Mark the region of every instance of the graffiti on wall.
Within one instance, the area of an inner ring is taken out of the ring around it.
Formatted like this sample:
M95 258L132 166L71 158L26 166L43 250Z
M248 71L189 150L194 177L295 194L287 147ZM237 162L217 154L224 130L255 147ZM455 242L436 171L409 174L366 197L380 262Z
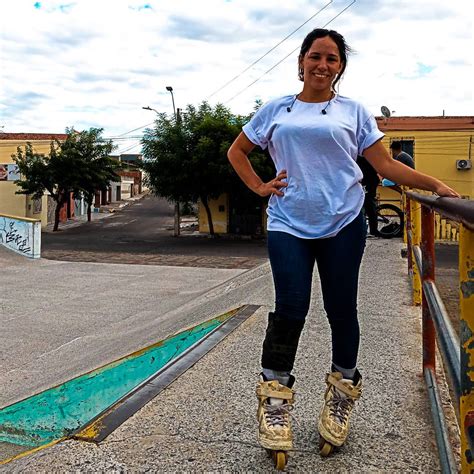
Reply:
M35 242L35 226L40 224L32 222L24 221L7 217L0 216L0 244L1 244L19 253L29 257L37 257L39 242Z

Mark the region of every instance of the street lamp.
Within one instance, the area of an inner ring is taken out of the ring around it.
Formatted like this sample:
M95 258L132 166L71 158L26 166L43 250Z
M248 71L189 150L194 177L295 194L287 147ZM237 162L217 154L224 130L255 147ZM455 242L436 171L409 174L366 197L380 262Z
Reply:
M179 204L177 201L175 205L174 216L174 236L179 236L180 234L180 221ZM143 106L142 109L147 110L153 111L158 115L159 115L158 111L148 106ZM172 87L167 87L166 89L170 91L173 97L172 91ZM174 107L174 98L173 100L173 109ZM175 112L175 121L176 119L176 110Z
M175 204L174 221L174 236L179 236L180 234L180 211L179 204L178 200ZM166 86L166 90L170 92L172 100L174 115L175 120L177 123L177 117L174 98L173 92L173 88L170 86Z
M142 109L147 110L154 111L158 116L159 112L157 110L148 106L144 106L143 108L142 106Z
M166 86L166 90L170 92L172 100L174 114L175 120L176 118L176 110L175 105L173 92L173 88L170 86Z

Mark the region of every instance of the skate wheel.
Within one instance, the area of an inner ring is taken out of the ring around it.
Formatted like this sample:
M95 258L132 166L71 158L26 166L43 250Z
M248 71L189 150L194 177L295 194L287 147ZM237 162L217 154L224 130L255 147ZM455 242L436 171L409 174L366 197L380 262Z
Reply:
M324 457L326 457L330 455L333 451L334 450L334 446L325 440L324 438L320 437L319 444L320 455Z
M288 456L286 452L284 451L273 451L272 454L273 459L276 469L281 471L285 468L287 461Z

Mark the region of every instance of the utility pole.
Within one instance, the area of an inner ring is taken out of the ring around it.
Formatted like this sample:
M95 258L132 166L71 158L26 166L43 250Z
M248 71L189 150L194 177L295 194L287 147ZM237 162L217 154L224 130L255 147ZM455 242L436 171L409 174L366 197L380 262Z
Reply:
M174 216L174 236L176 237L180 235L180 214L179 201L176 201L175 205ZM178 124L178 116L176 110L173 92L173 88L170 86L166 86L166 90L170 92L171 95L174 114L174 116L176 124Z

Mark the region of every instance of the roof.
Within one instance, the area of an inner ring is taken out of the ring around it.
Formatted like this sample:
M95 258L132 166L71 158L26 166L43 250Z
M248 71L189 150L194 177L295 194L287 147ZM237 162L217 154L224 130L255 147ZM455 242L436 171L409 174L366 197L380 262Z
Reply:
M443 131L450 130L455 131L470 130L474 130L474 116L417 116L408 116L392 117L394 116L388 118L384 117L376 117L376 119L378 126L381 131L395 131L402 130L407 131L424 130Z
M0 133L0 140L21 140L25 141L40 140L54 140L52 139L64 140L67 138L67 134L61 133L62 134L54 133Z

